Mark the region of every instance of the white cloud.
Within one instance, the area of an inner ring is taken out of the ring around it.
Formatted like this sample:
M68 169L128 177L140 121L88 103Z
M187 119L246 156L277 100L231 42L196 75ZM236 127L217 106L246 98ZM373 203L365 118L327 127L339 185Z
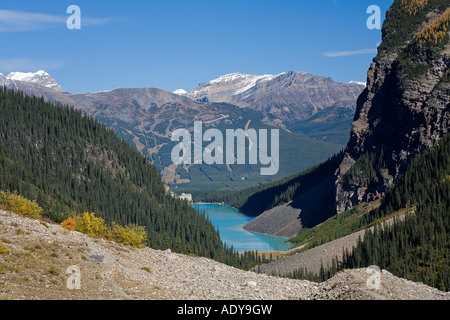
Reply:
M6 59L0 58L0 72L5 73L13 72L18 71L26 71L24 72L42 70L50 71L58 68L63 66L65 62L61 61L37 60L26 58L18 58Z
M0 32L11 32L30 31L43 29L60 25L66 25L66 21L70 15L55 15L40 13L33 13L20 11L6 10L0 10ZM101 18L103 19L84 17L82 14L82 26L95 26L104 24L112 20L111 18Z
M95 26L102 25L106 23L117 19L109 18L96 18L82 17L82 24L85 26Z
M371 48L369 49L363 49L351 51L343 51L327 52L323 54L323 56L330 57L338 57L355 55L368 54L375 54L377 53L377 49L375 48Z

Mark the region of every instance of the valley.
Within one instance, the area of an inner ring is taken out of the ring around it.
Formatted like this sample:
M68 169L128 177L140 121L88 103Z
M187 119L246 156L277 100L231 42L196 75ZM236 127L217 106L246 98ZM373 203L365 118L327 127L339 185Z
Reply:
M446 1L420 1L421 9L405 10L411 4L406 1L395 1L388 13L383 29L383 41L368 71L367 87L358 98L350 138L345 149L328 160L310 169L263 186L230 193L196 193L193 198L211 201L222 199L226 203L242 209L251 208L261 214L243 227L247 230L287 236L299 246L303 246L302 251L277 264L294 260L289 271L293 277L315 278L318 267L323 280L341 269L377 265L414 281L421 281L447 292L450 286L449 277L449 195L448 191L449 159L448 149L450 120L448 71L450 64L447 54L450 50L448 20L450 3ZM312 274L305 263L318 256L327 256L328 266L322 266L316 261ZM377 227L381 221L401 213L406 215L387 228ZM445 36L430 40L437 31ZM414 22L411 26L400 23L408 19ZM268 264L267 270L278 271L274 261L272 270ZM333 247L333 255L324 254Z
M47 71L0 73L0 299L159 299L163 300L232 299L267 300L422 299L449 300L450 282L450 0L395 0L387 11L375 57L370 62L365 83L353 81L343 83L309 73L289 71L276 74L229 73L201 83L190 92L181 88L172 92L151 87L117 89L74 94L67 92ZM66 288L65 270L81 270L83 278L82 290Z
M264 110L248 102L242 104L225 96L221 99L210 97L206 99L198 95L197 91L208 92L208 90L195 89L191 94L177 94L154 88L117 89L94 93L78 94L70 94L54 88L56 82L47 72L42 71L34 76L31 74L0 77L0 84L39 97L43 96L46 101L72 106L113 129L117 135L134 146L155 165L165 181L170 187L180 193L205 190L239 190L277 180L288 175L298 172L326 159L342 149L349 135L349 128L353 114L355 97L365 86L356 83L340 84L327 79L303 73L290 72L273 78L277 82L264 84L275 88L255 92L253 96L271 100L274 104L289 105L294 110L307 110L312 102L316 107L295 118L302 118L303 124L291 128L288 122L295 119L290 116L286 118L271 110ZM260 173L260 165L247 164L243 165L232 164L214 165L173 165L170 154L177 143L170 140L173 132L177 129L185 129L192 132L195 121L202 121L206 129L219 129L224 136L227 129L245 129L250 125L251 130L280 129L280 162L277 174L263 177ZM245 75L254 80L229 84L230 75L210 81L219 87L226 86L228 94L250 92L260 85L259 76ZM334 96L326 101L312 101L306 97L296 104L291 104L301 95L313 95L319 97L323 95ZM286 86L289 81L294 81L295 85Z

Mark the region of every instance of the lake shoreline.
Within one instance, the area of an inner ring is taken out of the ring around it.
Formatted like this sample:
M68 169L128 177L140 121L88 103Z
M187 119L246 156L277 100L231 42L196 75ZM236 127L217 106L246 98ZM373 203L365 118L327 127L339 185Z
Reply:
M250 215L245 212L224 203L196 202L191 205L206 213L211 222L218 228L221 239L229 247L233 246L233 248L240 252L248 251L269 252L283 252L292 248L296 244L288 242L289 238L273 236L273 235L261 233L246 230L242 227L257 216Z

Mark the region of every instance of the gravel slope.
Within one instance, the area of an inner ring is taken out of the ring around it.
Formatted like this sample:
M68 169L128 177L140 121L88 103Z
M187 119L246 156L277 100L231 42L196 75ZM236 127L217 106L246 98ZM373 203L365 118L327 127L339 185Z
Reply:
M381 285L379 289L370 289L366 283L371 274L366 269L350 270L341 272L327 282L319 284L305 281L282 278L236 269L208 259L155 250L149 248L135 249L104 240L91 238L78 232L65 230L58 225L25 218L0 210L0 246L9 250L0 254L0 299L45 300L79 299L83 300L128 299L199 300L229 300L233 299L248 300L345 299L450 299L450 295L424 285L402 280L384 271L381 274ZM79 268L80 289L69 289L67 285L76 283L69 280L75 276L66 272L71 265Z

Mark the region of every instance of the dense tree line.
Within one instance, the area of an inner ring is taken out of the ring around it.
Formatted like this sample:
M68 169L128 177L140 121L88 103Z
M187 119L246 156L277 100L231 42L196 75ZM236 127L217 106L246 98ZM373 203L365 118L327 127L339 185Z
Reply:
M342 267L350 268L367 266L375 264L399 276L416 281L420 281L445 291L450 290L450 135L443 139L431 150L413 160L409 168L398 180L395 186L388 191L380 207L370 212L363 223L367 225L382 217L404 208L413 208L412 213L407 215L404 221L397 221L392 225L383 229L375 228L373 232L369 231L353 252L347 252L344 256L344 261Z
M146 228L148 246L158 249L170 249L185 253L193 253L245 268L254 266L256 260L254 256L248 255L242 256L230 249L225 248L215 228L203 212L198 212L187 202L173 198L166 191L162 179L153 165L141 154L127 143L116 136L113 131L91 118L83 115L81 111L47 102L42 98L30 97L22 93L0 88L0 190L16 192L31 200L35 200L44 210L42 215L59 223L75 212L94 212L109 224L115 222L121 225L140 225Z
M367 227L374 226L373 230L367 229L364 238L359 240L354 250L343 252L343 259L338 263L334 259L332 266L322 266L319 273L311 272L305 269L296 270L285 276L300 279L306 279L314 281L325 281L338 271L347 268L358 268L376 265L400 277L424 283L444 291L450 290L450 135L446 135L437 145L420 156L414 158L409 167L386 193L379 207L370 211L351 225L352 232ZM380 228L379 222L381 218L386 217L408 207L409 212L404 219L395 219L393 224Z
M322 163L314 166L301 172L284 178L274 182L238 191L215 191L193 192L193 197L196 202L223 202L231 206L251 213L258 214L275 207L289 202L293 200L301 194L309 190L325 180L329 176L333 175L342 160L343 152L340 152Z
M327 280L333 276L338 270L338 259L333 257L331 266L324 266L323 262L321 262L321 266L319 272L309 271L306 267L302 267L289 272L288 273L272 272L272 276L277 276L294 279L299 279L311 281L320 283Z

